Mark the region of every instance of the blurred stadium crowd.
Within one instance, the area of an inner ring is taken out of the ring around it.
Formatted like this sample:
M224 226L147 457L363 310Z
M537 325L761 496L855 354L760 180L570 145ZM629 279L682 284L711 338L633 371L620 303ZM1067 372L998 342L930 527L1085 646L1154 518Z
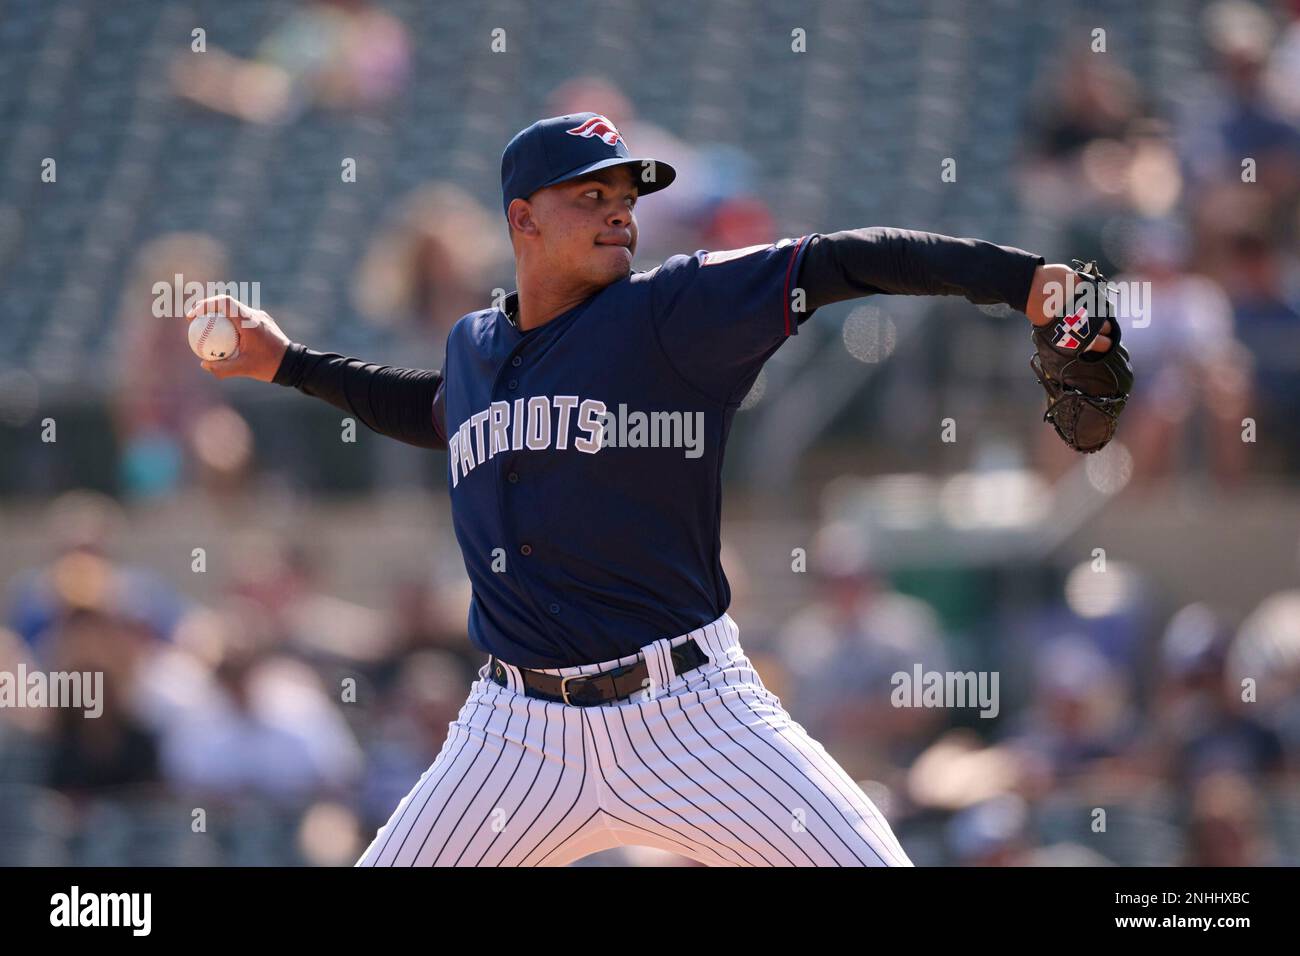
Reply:
M1107 275L1151 283L1151 321L1124 327L1140 383L1121 430L1123 481L1087 480L1118 509L1191 481L1239 502L1263 484L1289 488L1300 463L1300 3L1097 3L1060 22L1051 7L1005 0L985 13L956 2L821 2L795 17L776 2L649 6L615 0L487 9L390 1L89 4L9 2L0 18L0 326L11 349L0 363L0 531L29 518L43 529L41 546L7 533L0 545L0 667L104 671L107 702L99 720L72 711L0 709L0 864L350 864L435 756L484 658L464 638L465 585L446 523L424 566L394 563L361 601L342 599L322 540L253 527L227 533L224 559L196 593L190 568L130 560L133 535L166 532L190 555L184 519L198 508L248 515L289 500L328 523L371 508L373 538L348 545L374 563L386 558L382 501L405 488L444 514L445 459L376 439L341 446L334 412L279 388L203 377L179 329L151 313L157 282L259 280L265 307L298 342L371 360L436 369L449 325L514 283L496 192L500 147L533 118L584 109L608 114L634 148L674 163L678 183L639 207L642 269L676 252L742 247L782 236L879 224L978 236L1063 259L1097 257ZM965 603L872 540L861 501L836 513L796 514L774 563L739 545L751 527L730 512L723 553L743 641L771 689L879 803L917 864L1258 865L1300 863L1300 589L1254 591L1248 562L1227 567L1235 601L1168 599L1140 567L1114 560L1103 575L1087 560L1092 542L1045 556L1023 585ZM772 360L737 421L728 478L735 495L787 483L778 508L817 498L828 476L1023 469L1046 487L1083 467L1039 421L1041 396L1026 390L1027 329L1006 309L878 299L826 308ZM1001 715L891 706L890 676L925 668L1001 673ZM954 399L978 413L975 438L948 452L925 436ZM629 847L582 863L680 864L682 860ZM808 575L778 574L791 547L808 544ZM809 30L807 61L788 53L792 26ZM57 183L35 181L44 156L58 158ZM57 443L36 438L47 415L60 423ZM957 183L938 180L945 156L958 157ZM504 24L507 53L490 52L491 30ZM340 157L356 159L356 182L340 180ZM205 28L206 53L190 50L194 27ZM1245 417L1258 422L1258 441L1242 442ZM1256 699L1242 701L1242 676L1257 681ZM990 588L973 564L963 586ZM817 424L788 439L790 417Z

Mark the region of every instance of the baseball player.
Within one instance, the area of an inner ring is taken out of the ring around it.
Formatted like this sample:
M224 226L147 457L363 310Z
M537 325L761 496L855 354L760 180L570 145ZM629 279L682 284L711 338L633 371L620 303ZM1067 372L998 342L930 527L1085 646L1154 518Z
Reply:
M239 357L203 366L221 379L238 374L295 388L336 406L378 432L415 446L446 450L454 529L472 585L468 637L487 657L440 752L360 858L358 866L558 866L620 844L655 847L718 866L907 866L910 860L878 808L764 685L741 645L720 556L721 465L732 418L766 360L822 305L871 294L960 295L975 303L1006 303L1030 315L1039 349L1035 371L1049 393L1049 417L1080 451L1108 441L1127 390L1127 359L1101 309L1053 302L1055 290L1088 276L1019 249L887 227L807 235L741 249L676 255L652 270L635 271L638 201L671 185L677 173L665 162L633 157L612 121L593 112L546 118L516 134L501 157L502 201L515 256L517 287L497 305L463 316L450 331L442 371L385 367L292 343L268 315L225 297L200 302L188 316L215 311L243 319Z

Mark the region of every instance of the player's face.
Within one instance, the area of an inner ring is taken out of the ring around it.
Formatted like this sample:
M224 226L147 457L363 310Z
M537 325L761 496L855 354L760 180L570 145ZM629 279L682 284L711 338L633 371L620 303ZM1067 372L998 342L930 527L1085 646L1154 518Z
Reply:
M538 204L537 216L546 244L548 255L556 269L595 285L603 286L621 279L630 274L638 236L634 210L638 188L633 173L626 167L612 167L543 190L534 197Z

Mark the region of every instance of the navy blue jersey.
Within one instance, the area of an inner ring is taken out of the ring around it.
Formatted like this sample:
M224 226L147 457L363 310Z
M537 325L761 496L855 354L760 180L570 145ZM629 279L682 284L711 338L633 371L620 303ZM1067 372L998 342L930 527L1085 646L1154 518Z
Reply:
M467 314L451 329L442 371L394 368L291 344L273 380L323 399L383 434L423 448L446 449L454 526L473 588L468 634L477 647L519 667L564 667L626 657L654 640L686 632L718 618L729 607L730 591L720 563L721 467L731 419L767 358L821 305L872 294L961 295L976 303L1005 302L1023 311L1032 278L1043 257L984 241L885 227L869 227L728 251L674 256L654 270L632 274L536 329L520 333L507 316L517 308L518 294L509 294L501 307ZM795 289L802 293L804 310L793 312Z
M508 295L503 308L473 312L458 321L448 336L442 396L448 445L448 474L455 530L473 588L468 631L475 645L521 667L558 667L625 656L663 636L683 633L718 618L729 607L730 589L720 562L721 472L724 449L733 416L766 359L799 327L789 295L807 239L787 239L742 250L674 256L654 270L634 273L538 328L520 333L507 317L517 298Z

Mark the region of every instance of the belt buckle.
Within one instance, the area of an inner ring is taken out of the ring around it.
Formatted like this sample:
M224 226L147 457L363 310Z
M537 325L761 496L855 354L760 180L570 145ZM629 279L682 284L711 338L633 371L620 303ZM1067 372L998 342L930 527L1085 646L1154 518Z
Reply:
M600 676L594 675L578 674L580 675L570 675L562 677L560 689L563 702L567 705L580 706L585 706L580 704L576 704L569 699L568 689L568 683L574 680L587 679L593 676Z
M561 695L565 704L572 704L568 697L567 685L569 681L581 679L592 680L605 677L616 678L635 669L636 664L627 664L607 671L590 674L571 675L561 678ZM587 706L580 704L573 704L577 706ZM618 701L624 698L613 698Z

